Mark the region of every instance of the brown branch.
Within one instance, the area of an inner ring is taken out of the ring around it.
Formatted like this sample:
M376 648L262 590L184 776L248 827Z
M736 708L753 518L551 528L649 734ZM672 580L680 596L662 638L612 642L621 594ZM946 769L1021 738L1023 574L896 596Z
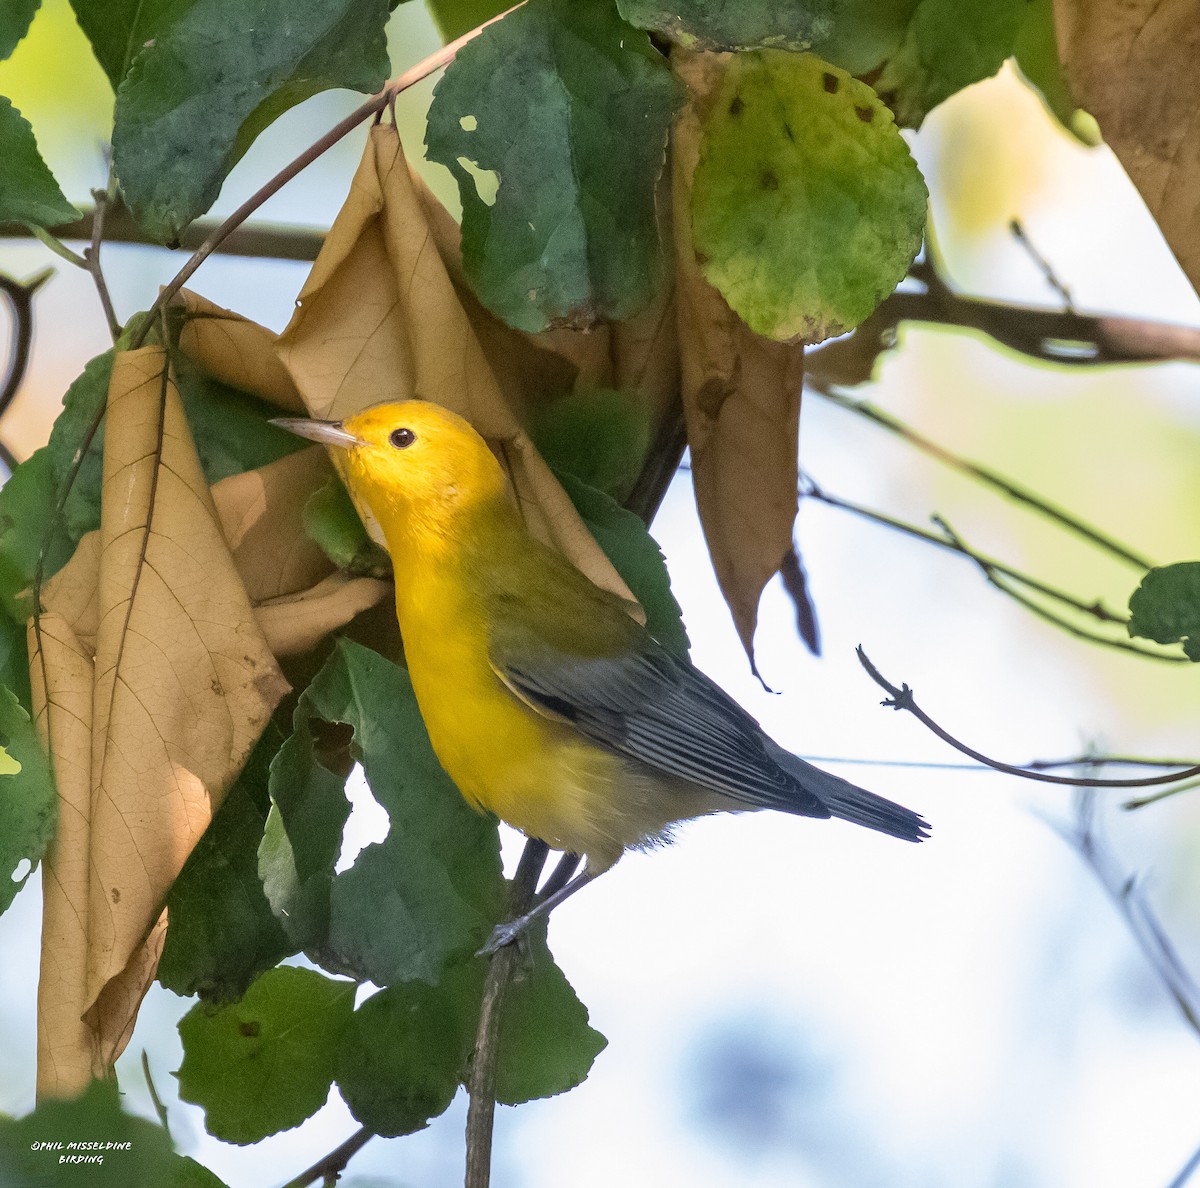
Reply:
M1026 506L1123 561L1144 570L1152 569L1153 563L1072 514L1052 504L987 467L959 456L867 402L855 401L838 392L829 384L815 379L810 385L816 393L839 407L871 421L947 466L998 490L1006 496Z
M303 1188L320 1178L327 1184L335 1183L339 1173L344 1170L351 1158L376 1135L364 1127L307 1169L286 1183L282 1188Z
M1081 314L1074 311L994 301L963 295L953 290L931 264L921 260L911 267L909 276L925 285L925 291L897 290L883 301L874 314L854 332L856 353L862 358L877 356L892 345L898 325L911 321L975 330L1021 354L1040 361L1075 366L1178 360L1200 360L1200 328L1107 314ZM845 344L837 343L812 352L809 360L816 371L822 370L822 353Z
M232 230L213 250L214 254L310 262L316 258L327 234L325 229L269 223L251 223ZM117 199L109 205L104 215L103 240L106 245L127 244L173 250L146 235L137 225L126 207ZM53 235L60 241L92 241L97 210L84 210L81 219L52 228ZM180 233L178 246L191 252L200 247L220 225L217 220L196 220ZM14 226L3 231L4 238L28 234L26 228Z
M93 190L92 194L95 204L90 243L83 253L86 269L91 276L98 293L111 336L114 342L119 338L122 328L117 318L111 297L102 270L100 257L107 212L116 192L115 175L110 164L108 187L104 190Z
M1057 776L1038 770L1008 764L985 755L953 736L917 705L912 690L906 683L898 687L889 682L869 659L860 644L855 651L860 662L870 677L890 695L881 704L887 707L910 712L933 733L961 753L989 767L1004 773L1040 782L1079 787L1132 788L1170 784L1200 775L1200 764L1164 775L1120 780Z
M504 1001L518 957L518 944L507 944L491 955L483 993L479 1024L468 1082L469 1102L466 1136L466 1163L465 1188L489 1188L492 1141L495 1106L495 1091L500 1021ZM523 915L533 903L539 877L548 853L547 844L531 838L526 844L512 884L510 900L510 918Z

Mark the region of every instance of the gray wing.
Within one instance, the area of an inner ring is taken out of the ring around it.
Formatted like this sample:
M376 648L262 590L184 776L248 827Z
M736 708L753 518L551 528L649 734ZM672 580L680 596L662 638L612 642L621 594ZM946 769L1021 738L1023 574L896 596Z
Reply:
M618 657L578 658L544 647L518 658L492 647L492 667L511 691L538 712L570 724L590 741L666 775L683 779L749 807L768 807L815 817L830 817L830 810L773 759L769 743L755 720L705 675L647 637L643 649Z

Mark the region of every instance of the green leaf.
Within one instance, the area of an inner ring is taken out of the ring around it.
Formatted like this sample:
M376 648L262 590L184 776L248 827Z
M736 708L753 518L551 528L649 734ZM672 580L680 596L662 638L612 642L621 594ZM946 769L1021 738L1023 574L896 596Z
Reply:
M162 1127L122 1111L116 1082L92 1081L80 1096L66 1100L46 1098L33 1112L17 1120L0 1118L0 1184L44 1188L86 1184L88 1188L223 1188L219 1179L192 1161L173 1154L170 1137ZM51 1149L42 1148L41 1144L55 1144Z
M607 1044L605 1037L588 1025L588 1013L551 956L545 941L546 928L544 921L527 932L530 967L515 978L504 1001L498 1050L496 1100L512 1106L567 1091L585 1080L595 1059Z
M81 213L68 202L40 155L31 126L7 98L0 97L0 161L4 162L0 174L0 224L19 223L50 227L79 218Z
M94 54L116 92L137 55L192 7L196 0L71 0L71 5L80 26L90 43Z
M1181 643L1188 658L1194 662L1200 662L1200 561L1189 561L1152 569L1147 573L1130 599L1129 607L1131 616L1128 626L1129 635L1147 638L1161 644Z
M619 505L607 495L584 484L569 474L557 473L559 480L592 534L646 612L648 630L665 647L676 655L686 656L690 646L682 618L682 612L672 593L665 560L658 545L641 519Z
M311 495L303 508L302 521L305 532L337 567L353 573L387 579L393 574L389 555L370 538L343 484L335 476Z
M288 107L324 90L339 87L373 93L383 85L389 71L384 31L388 10L386 0L195 0L173 18L136 57L117 94L113 143L114 161L126 200L143 230L160 241L173 241L189 222L212 205L228 172L261 129Z
M566 395L540 411L531 429L531 436L538 450L554 470L568 472L584 483L620 501L626 497L638 478L650 448L652 429L647 403L637 394L604 389L590 389Z
M98 412L105 406L114 359L114 350L109 350L90 360L64 396L63 409L54 423L47 446L49 452L56 495L62 490ZM63 511L66 532L73 547L84 534L100 527L100 504L103 475L103 451L104 429L102 421L83 458Z
M335 981L309 969L283 966L265 973L254 982L240 1002L214 1010L198 1003L178 1024L185 1054L178 1074L181 1099L203 1107L207 1132L224 1141L244 1145L298 1125L324 1105L331 1087L341 1036L353 1012L355 986L353 982Z
M1014 56L1022 77L1041 97L1047 109L1067 132L1088 147L1094 147L1103 142L1096 120L1077 106L1059 58L1052 0L1031 0L1014 47Z
M880 64L902 42L908 19L919 0L725 0L721 4L706 0L677 0L672 5L659 0L617 0L622 16L632 24L691 50L743 50L772 48L796 51L813 50L853 74L865 74Z
M268 802L269 763L285 737L279 727L271 723L172 887L167 900L169 926L157 973L160 984L180 995L197 995L209 1002L220 1004L239 999L256 976L297 951L270 909L258 872L258 853Z
M447 1109L454 1097L472 1051L478 1018L485 963L473 961L450 970L436 989L420 982L399 983L369 998L356 1011L343 1037L336 1078L342 1095L355 1118L377 1134L393 1137L418 1131Z
M172 367L206 480L212 485L224 478L266 465L306 447L308 443L268 422L279 410L257 397L225 384L203 373L182 354L172 355Z
M28 662L27 632L25 623L11 618L0 610L0 684L11 691L28 714L32 712L31 689Z
M803 51L820 44L831 34L839 5L837 0L726 0L722 4L708 0L681 0L668 4L660 0L617 0L621 15L630 23L692 50L723 50L773 48Z
M1030 0L920 0L911 16L903 42L887 62L875 85L880 96L892 109L900 126L918 128L929 111L963 88L993 75L1013 52Z
M667 127L679 94L678 86L645 35L620 21L611 3L580 3L576 0L530 0L461 49L435 90L426 137L429 158L447 166L457 179L463 206L463 262L481 302L512 326L534 332L561 325L585 327L602 318L624 319L651 299L662 270L655 207L655 185L663 167Z
M927 195L923 179L892 117L871 88L815 56L763 51L734 55L705 126L693 194L694 243L706 276L753 331L771 339L815 343L849 330L865 319L902 279L919 248L924 228Z
M328 662L298 701L294 731L271 762L270 785L271 804L258 854L259 873L268 902L293 944L342 973L342 967L330 964L320 951L329 933L329 899L344 826L351 808L344 794L344 784L352 764L329 770L329 756L318 746L310 701L320 698L327 683L335 679L326 673Z
M19 43L25 36L37 10L40 5L40 0L6 0L0 7L0 60L8 58Z
M43 854L54 833L56 822L56 796L48 762L42 750L31 718L9 689L0 687L0 912L6 910ZM15 873L24 860L31 868L18 878Z
M273 805L260 854L260 869L269 899L290 935L325 967L385 985L417 979L436 985L445 966L477 950L498 918L504 898L495 823L469 807L433 755L406 671L374 652L341 638L324 667L301 697L294 716L294 732L272 764L270 787ZM316 761L313 721L347 724L354 731L349 753L362 763L366 781L392 822L386 841L365 847L350 870L333 875L347 809L342 791L345 767L335 775Z
M508 0L425 0L444 42L452 41L496 16L513 6Z

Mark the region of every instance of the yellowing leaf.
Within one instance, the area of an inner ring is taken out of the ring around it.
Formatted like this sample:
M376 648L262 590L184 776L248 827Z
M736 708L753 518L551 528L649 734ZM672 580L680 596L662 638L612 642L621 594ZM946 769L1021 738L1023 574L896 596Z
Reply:
M725 55L676 51L672 54L677 70L689 89L689 105L678 115L673 134L674 208L677 301L683 399L698 510L717 578L753 667L753 635L761 593L791 548L791 534L797 510L797 455L799 411L803 374L803 347L769 341L752 333L701 274L691 236L691 185L698 159L703 119L721 83Z
M139 1003L153 977L165 925L162 901L287 686L266 645L229 552L162 349L148 348L118 355L108 391L101 529L43 591L43 613L31 629L31 670L38 724L48 739L60 795L63 826L46 862L48 871L39 1016L39 1090L54 1095L72 1095L93 1075L105 1075L129 1038Z
M1104 137L1143 196L1171 248L1195 288L1200 289L1200 221L1196 216L1196 195L1200 185L1200 99L1195 82L1200 73L1200 38L1196 37L1197 13L1193 4L1164 5L1158 0L1053 0L1059 54L1074 99L1097 120Z
M297 312L279 340L280 354L313 417L339 419L384 400L429 399L467 418L492 446L505 465L530 530L558 548L595 583L631 600L630 594L527 437L492 368L430 230L427 204L432 200L413 181L394 128L380 124L373 129L350 192L299 297ZM369 529L379 532L365 508L359 508Z
M255 394L285 410L301 414L305 411L303 402L289 374L280 362L275 347L278 335L230 310L224 309L185 289L176 298L188 315L179 333L179 348L213 377L235 388Z

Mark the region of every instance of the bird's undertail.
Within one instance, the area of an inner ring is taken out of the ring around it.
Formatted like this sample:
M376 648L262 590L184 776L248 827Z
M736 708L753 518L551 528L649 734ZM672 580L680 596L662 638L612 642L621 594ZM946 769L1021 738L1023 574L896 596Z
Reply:
M805 791L820 800L834 817L849 821L903 840L921 842L929 836L930 826L919 814L887 799L865 790L842 778L817 768L780 748L776 759L797 781Z

